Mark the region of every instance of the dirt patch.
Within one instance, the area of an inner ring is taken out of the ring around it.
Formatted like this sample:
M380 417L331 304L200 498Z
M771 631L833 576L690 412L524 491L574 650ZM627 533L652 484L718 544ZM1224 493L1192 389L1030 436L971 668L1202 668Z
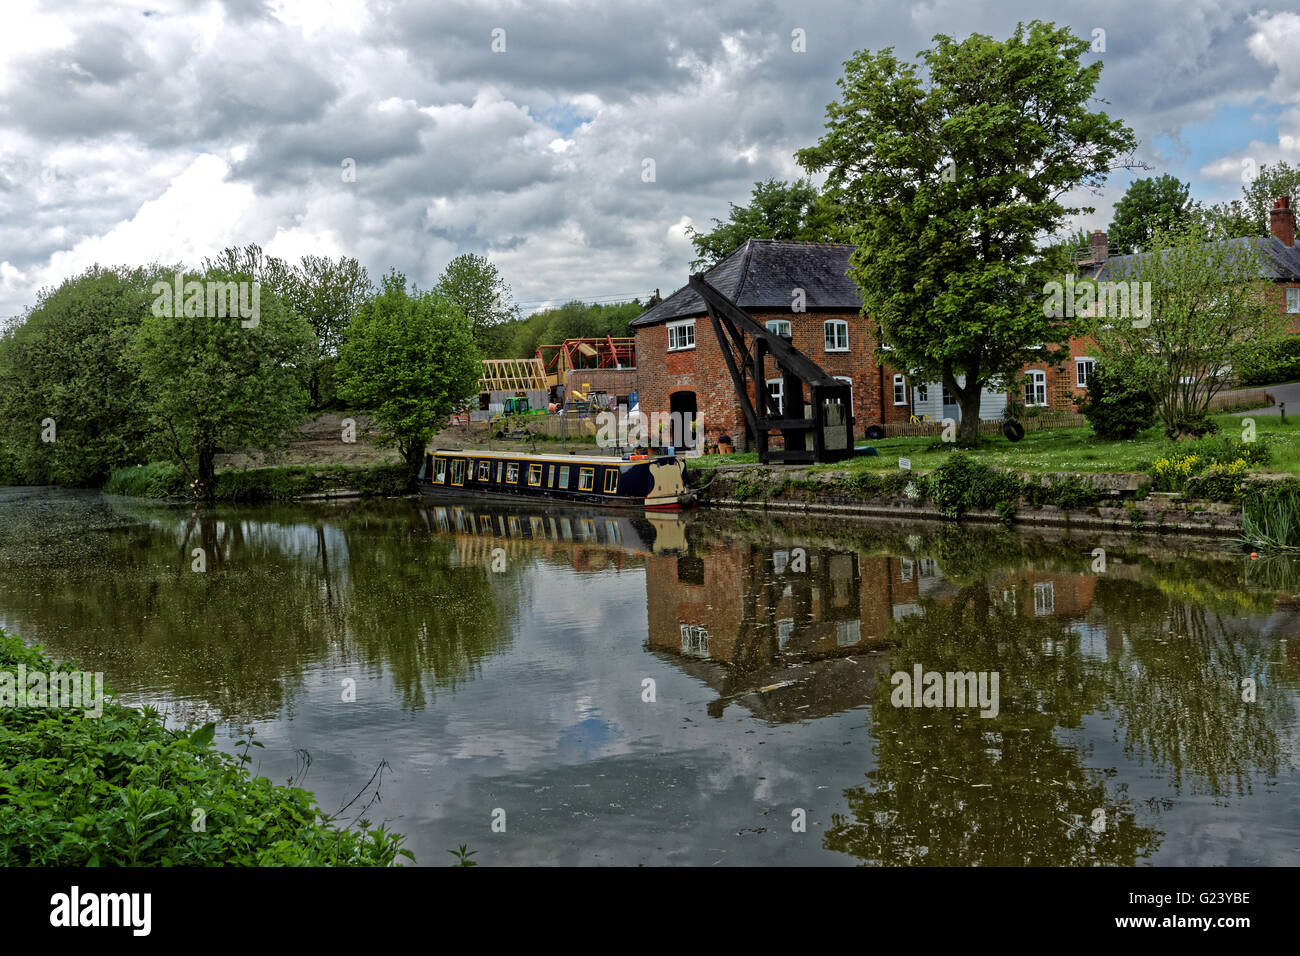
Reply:
M296 436L286 447L265 453L259 450L249 450L216 456L217 469L289 465L319 465L323 464L368 465L401 461L395 448L376 445L366 434L366 428L372 423L368 416L326 411L299 425ZM353 417L356 421L356 442L343 442L343 418Z

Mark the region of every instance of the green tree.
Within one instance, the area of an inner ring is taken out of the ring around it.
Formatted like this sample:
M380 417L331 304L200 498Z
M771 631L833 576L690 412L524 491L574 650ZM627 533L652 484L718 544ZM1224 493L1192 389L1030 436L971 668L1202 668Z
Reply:
M832 198L823 194L806 178L787 183L773 179L755 183L750 203L747 207L731 203L728 221L713 219L714 227L710 232L701 232L688 225L687 231L697 255L691 266L693 270L707 269L724 258L747 240L753 238L810 241L847 241L847 231Z
M360 307L351 325L339 359L340 396L346 401L364 407L373 415L381 440L394 443L414 478L428 442L445 423L448 415L459 409L474 395L483 372L470 321L459 307L439 293L407 288L406 276L394 270L384 277L378 294Z
M366 269L356 258L348 257L332 258L307 254L290 272L285 291L290 306L311 324L317 338L317 353L308 378L311 407L317 409L328 406L335 399L336 385L334 378L336 359L348 327L360 306L373 295L374 290Z
M150 305L149 282L159 274L159 269L93 268L43 293L19 324L0 337L0 442L14 472L10 477L24 482L87 486L101 484L113 468L145 459L149 428L136 375L130 361L128 345Z
M505 345L500 353L507 357L527 358L533 356L540 345L560 343L569 338L602 338L606 336L625 337L631 335L630 322L647 308L638 301L615 304L585 303L575 300L555 308L538 311L527 317L515 320L501 326Z
M1170 438L1203 432L1211 400L1232 380L1234 367L1258 361L1287 336L1286 324L1278 303L1278 290L1261 278L1260 252L1251 240L1208 241L1203 227L1196 222L1167 232L1157 232L1150 241L1151 252L1136 258L1118 280L1136 284L1147 302L1144 315L1125 321L1097 320L1094 333L1101 361L1151 389L1156 398L1157 414Z
M1092 209L1063 207L1061 197L1079 186L1097 187L1117 157L1136 143L1125 124L1090 108L1102 64L1079 62L1090 46L1067 29L1034 21L1002 42L976 33L960 43L941 34L923 55L926 76L889 50L859 52L847 61L840 100L827 106L828 130L815 146L799 151L796 158L809 171L829 170L828 182L854 226L855 251L850 270L863 298L863 313L878 324L880 342L891 347L889 362L943 383L961 407L958 443L977 443L981 389L1015 374L1027 363L1060 360L1075 324L1044 316L1041 291L1050 271L1036 247L1041 238L1058 231L1067 217Z
M519 317L519 307L513 303L511 289L492 262L484 256L466 253L457 256L450 261L439 279L435 289L464 315L470 323L475 343L483 355L493 357L501 355L504 344L502 337L502 324Z
M133 347L150 416L169 452L196 483L196 493L211 495L215 473L215 455L223 449L252 446L265 448L277 443L303 419L308 397L303 383L317 346L310 325L272 292L257 290L255 317L213 314L206 301L192 300L187 290L184 302L162 301L167 280L152 287L159 295L138 330ZM253 272L232 272L215 265L202 275L181 275L181 282L253 282ZM235 265L247 268L247 261Z
M1195 212L1212 238L1232 238L1246 236L1270 236L1269 211L1277 197L1288 196L1294 200L1300 196L1300 168L1284 162L1260 165L1257 175L1243 183L1241 199L1205 206L1198 206Z
M1108 233L1108 242L1120 255L1143 251L1155 231L1166 231L1187 222L1192 212L1189 196L1189 185L1166 173L1160 177L1135 179L1116 205Z

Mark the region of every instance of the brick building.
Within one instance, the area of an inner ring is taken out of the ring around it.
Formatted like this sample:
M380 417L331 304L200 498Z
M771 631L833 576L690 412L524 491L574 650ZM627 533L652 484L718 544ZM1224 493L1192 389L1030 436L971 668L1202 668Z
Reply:
M960 418L960 409L939 382L913 381L906 371L876 362L875 326L863 317L857 288L847 273L853 245L750 239L704 274L707 281L766 327L788 336L793 346L833 376L851 384L855 437L862 437L869 426L906 422L914 415L937 421ZM740 447L747 430L742 408L702 298L684 286L631 322L636 341L639 395L642 412L702 414L706 438L712 442L725 433ZM1295 211L1285 196L1270 211L1270 236L1228 240L1257 248L1263 273L1283 289L1278 306L1289 315L1292 331L1300 335L1300 250L1295 247ZM1015 386L1027 405L1068 412L1085 393L1093 364L1091 337L1070 340L1068 358L1058 364L1036 363L1025 366L1023 381ZM1109 256L1105 232L1093 231L1087 257L1077 263L1079 280L1119 281L1138 256ZM986 388L981 399L980 418L1001 418L1007 394ZM770 377L766 385L784 410L781 380Z

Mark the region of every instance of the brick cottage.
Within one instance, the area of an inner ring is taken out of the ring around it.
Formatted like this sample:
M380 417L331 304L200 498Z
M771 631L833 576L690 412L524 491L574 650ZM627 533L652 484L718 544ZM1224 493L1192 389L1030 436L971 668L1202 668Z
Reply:
M851 385L855 437L863 437L870 426L909 422L911 416L960 420L960 408L940 382L914 381L906 371L877 362L874 324L863 317L857 289L847 272L853 245L750 239L705 273L706 280L770 330L788 337L794 346L833 376ZM741 448L748 433L742 409L702 298L684 286L630 322L636 339L640 409L645 413L700 414L709 442L726 434ZM1270 215L1271 236L1228 240L1257 248L1263 274L1283 290L1278 303L1291 320L1291 330L1300 335L1300 249L1295 248L1295 214L1288 197L1278 199ZM1091 338L1071 338L1068 357L1058 364L1034 362L1023 369L1024 404L1057 411L1073 411L1075 399L1084 396L1093 364ZM1078 263L1078 278L1118 282L1136 256L1109 257L1105 232L1093 231L1087 256ZM1001 418L1008 394L986 388L981 396L980 417L986 421ZM765 383L780 408L785 408L782 380L772 377Z

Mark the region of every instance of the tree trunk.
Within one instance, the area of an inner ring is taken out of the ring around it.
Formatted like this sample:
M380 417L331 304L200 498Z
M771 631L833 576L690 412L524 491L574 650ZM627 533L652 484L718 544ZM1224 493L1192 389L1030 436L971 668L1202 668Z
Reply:
M965 389L957 385L956 378L950 367L945 367L942 373L942 383L949 393L955 397L961 410L961 417L957 427L956 444L960 447L967 448L975 446L979 439L979 417L981 390L979 380L971 372L967 372L966 380L969 384Z
M212 498L215 491L215 449L209 446L200 446L198 453L198 478L199 486L195 491L206 498Z
M422 465L425 452L425 442L414 440L408 443L399 444L398 449L406 464L407 468L408 481L413 488Z

